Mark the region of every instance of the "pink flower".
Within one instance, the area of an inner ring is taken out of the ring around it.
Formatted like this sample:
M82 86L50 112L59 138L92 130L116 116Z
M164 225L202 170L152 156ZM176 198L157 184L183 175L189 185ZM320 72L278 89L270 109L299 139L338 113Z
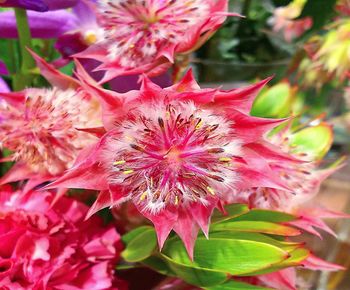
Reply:
M224 21L227 15L236 15L227 13L227 0L185 0L181 1L171 0L162 1L158 0L134 0L130 1L122 0L113 1L101 0L97 2L96 12L101 26L104 31L102 40L98 41L84 52L78 54L79 57L92 58L102 61L101 70L107 70L104 81L108 81L116 76L138 74L146 72L151 76L157 75L166 70L175 60L176 55L189 53L200 47L220 26Z
M214 208L237 188L245 189L257 186L285 188L283 184L268 167L266 160L281 160L294 163L298 161L283 153L264 139L264 134L272 128L284 121L251 117L248 113L255 96L268 80L263 81L255 85L226 92L215 89L200 89L190 71L181 82L165 89L160 88L145 77L140 91L134 91L124 94L120 94L100 88L80 67L77 74L86 86L85 89L100 97L104 110L104 127L107 132L93 148L84 152L71 170L53 183L50 187L70 187L102 190L99 197L90 210L89 215L107 206L114 207L125 201L132 201L143 215L152 221L157 231L160 248L172 229L182 238L191 256L199 226L207 235L210 217Z
M1 188L0 193L0 235L2 243L0 254L0 263L1 267L0 280L1 289L24 289L28 290L47 289L122 289L115 288L117 281L114 277L113 269L119 258L119 254L122 248L120 237L113 227L103 227L101 218L96 217L84 222L85 216L88 208L83 204L68 198L62 198L52 207L53 194L49 192L40 192L32 191L26 194L21 191L13 192L11 188Z
M288 6L276 8L274 12L274 15L272 19L273 25L273 30L276 32L282 31L284 38L287 42L290 42L302 35L305 32L312 27L312 20L309 16L301 19L297 19L300 15L305 4L306 0L293 0Z
M36 58L43 69L43 73L57 87L53 89L27 89L21 92L9 93L0 93L3 99L0 105L0 132L1 146L13 151L11 159L18 162L16 169L20 167L24 170L22 174L17 170L9 172L6 177L2 179L2 183L20 180L22 175L25 180L32 176L26 174L34 173L42 176L55 176L60 174L72 165L81 149L96 141L96 137L84 130L101 125L101 112L99 102L80 87L76 80L60 74L38 57Z
M322 182L343 165L341 160L328 168L321 168L321 159L313 155L301 146L293 143L293 134L296 134L287 128L270 137L271 142L297 158L305 160L305 162L297 164L281 162L269 162L270 167L284 182L288 188L293 189L288 191L281 189L261 187L254 187L244 191L236 191L227 202L230 203L234 202L247 203L252 208L258 208L274 210L286 212L293 214L299 217L296 221L290 222L291 224L320 237L320 235L315 228L321 229L331 234L335 235L323 220L325 218L334 218L349 217L341 213L336 213L319 207L311 202L318 194ZM327 153L333 141L333 132L331 126L326 123L322 123L312 128L322 128L329 133L328 143L324 145L322 155Z

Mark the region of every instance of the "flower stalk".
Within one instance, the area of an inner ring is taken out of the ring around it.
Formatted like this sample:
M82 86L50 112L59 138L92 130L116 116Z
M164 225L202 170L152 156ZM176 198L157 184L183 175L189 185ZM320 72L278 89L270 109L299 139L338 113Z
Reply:
M31 42L32 42L28 19L26 10L19 8L14 8L15 12L16 19L18 32L21 60L21 65L19 70L16 74L13 79L14 85L14 90L19 90L23 89L31 83L33 77L30 72L31 69L35 68L35 61L31 56L27 48L31 48Z

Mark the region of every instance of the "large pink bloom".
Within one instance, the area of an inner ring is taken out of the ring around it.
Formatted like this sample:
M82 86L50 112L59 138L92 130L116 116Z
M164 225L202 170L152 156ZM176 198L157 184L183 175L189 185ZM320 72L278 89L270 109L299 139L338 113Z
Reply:
M228 203L239 202L249 204L250 207L283 211L299 216L298 220L291 222L293 225L318 236L320 235L315 228L321 229L331 234L335 235L323 220L325 218L333 218L350 217L344 214L331 211L310 203L318 194L322 182L343 165L341 161L328 168L322 168L322 160L320 160L308 152L303 150L302 145L297 146L292 142L294 133L287 129L284 129L270 138L271 142L281 148L287 153L293 154L297 158L307 161L299 164L294 164L282 162L269 162L269 165L275 173L279 175L284 182L293 191L288 191L280 189L261 187L255 187L245 191L238 191L229 198ZM331 126L326 123L322 123L318 126L324 128L330 132L329 134L333 135ZM334 138L330 138L326 148L324 148L324 154L328 151Z
M0 259L1 270L0 277L0 283L1 289L35 290L42 289L68 289L72 290L83 289L117 289L113 269L118 259L122 246L119 235L113 227L104 227L101 219L97 217L83 221L88 209L84 204L68 198L62 198L52 207L53 194L46 192L33 192L26 193L19 191L13 192L11 188L4 188L0 189L0 236L1 240Z
M285 188L281 181L267 165L267 160L281 160L294 163L298 161L283 153L264 139L264 134L272 128L284 121L251 117L248 113L255 96L268 80L251 86L226 92L214 89L200 89L190 71L180 83L164 89L160 88L145 77L140 91L134 91L124 94L120 94L102 89L80 68L78 75L81 81L85 83L85 89L100 97L104 110L104 127L107 132L94 147L88 148L79 157L75 165L64 176L53 183L50 187L72 187L102 190L90 211L90 215L104 207L118 205L122 202L130 200L135 204L141 213L153 222L157 231L160 248L172 229L181 237L191 255L199 226L207 235L209 220L213 209L236 189L245 189L257 186Z
M228 15L227 11L228 7L227 0L184 0L180 1L168 0L164 1L156 0L119 0L115 1L99 0L97 4L96 11L100 24L104 31L102 38L84 52L80 53L79 57L93 58L103 62L99 69L106 70L104 82L120 75L131 75L147 72L150 76L159 74L167 69L175 60L175 56L179 54L187 54L199 48L220 26Z
M101 110L99 102L87 92L82 89L77 81L61 74L36 55L37 61L47 79L54 85L55 89L46 89L28 88L21 92L7 93L0 93L2 100L0 104L0 132L1 146L10 149L13 153L10 159L17 162L16 166L0 181L3 183L32 178L36 176L42 180L61 174L73 164L80 150L96 141L96 137L84 131L101 125Z

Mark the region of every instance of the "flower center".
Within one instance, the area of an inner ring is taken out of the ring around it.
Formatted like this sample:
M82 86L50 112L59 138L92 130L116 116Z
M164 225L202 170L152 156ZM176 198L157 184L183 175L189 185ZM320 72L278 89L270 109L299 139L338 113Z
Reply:
M112 184L120 184L127 190L130 198L134 199L136 203L141 204L145 210L156 212L160 210L168 204L178 205L193 202L199 202L206 204L208 198L217 195L223 194L228 188L233 188L237 177L234 168L234 157L239 154L240 144L234 137L234 133L229 121L221 117L214 115L210 110L199 110L194 105L187 103L182 103L175 106L169 104L166 108L152 107L139 108L131 115L129 120L123 122L121 136L112 141L108 146L108 152L114 152L113 163L110 178Z
M129 0L109 1L105 0L100 5L100 12L105 32L105 38L109 45L109 56L112 61L116 60L126 67L134 67L141 63L151 61L163 47L179 42L192 26L201 23L209 12L209 5L200 0L165 0L161 1L153 0Z

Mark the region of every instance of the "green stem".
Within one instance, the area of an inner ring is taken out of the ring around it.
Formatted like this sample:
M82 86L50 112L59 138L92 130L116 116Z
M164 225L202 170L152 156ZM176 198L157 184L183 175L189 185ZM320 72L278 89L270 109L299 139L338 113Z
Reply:
M14 79L14 86L15 90L19 90L24 88L29 85L30 85L33 78L30 71L32 69L36 66L35 62L31 55L27 49L32 47L31 42L32 42L30 29L29 26L27 14L26 10L18 8L14 8L16 18L21 57L21 64L20 71L18 71Z

